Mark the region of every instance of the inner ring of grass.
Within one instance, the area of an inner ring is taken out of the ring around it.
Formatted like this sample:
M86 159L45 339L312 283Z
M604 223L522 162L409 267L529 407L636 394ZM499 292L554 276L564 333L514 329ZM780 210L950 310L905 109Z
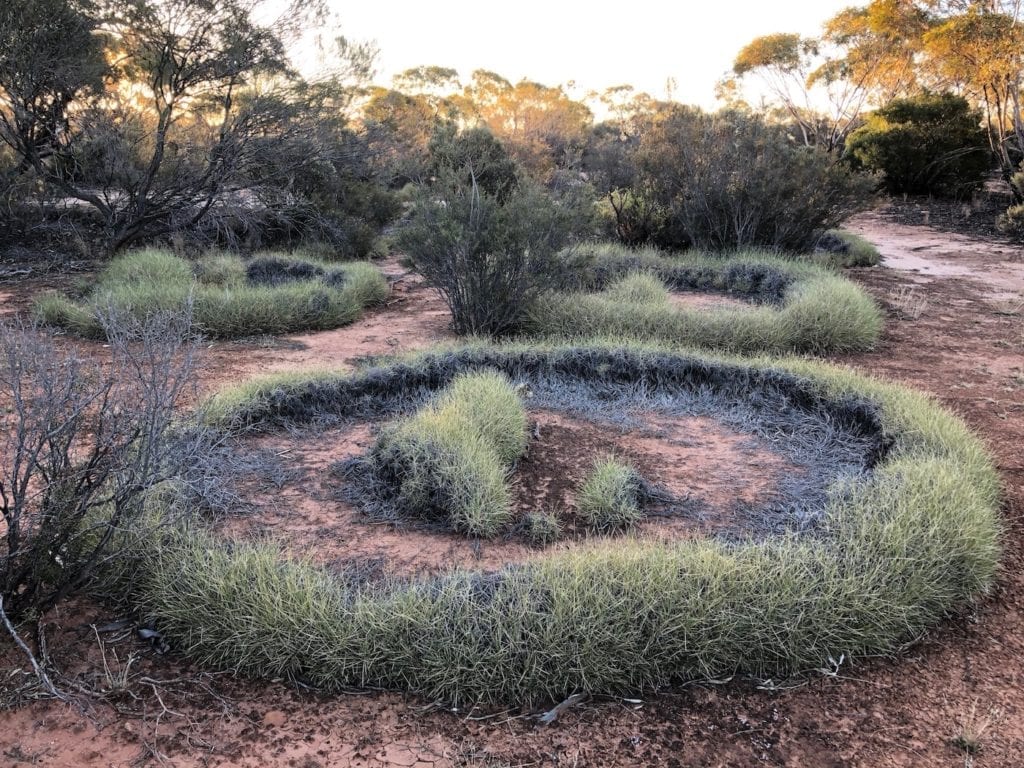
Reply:
M491 574L462 571L412 583L367 586L347 582L309 563L285 558L269 544L226 544L201 531L169 536L141 558L134 598L166 634L196 660L253 676L298 679L328 691L361 684L410 690L456 703L548 701L578 691L633 695L682 681L744 674L764 679L827 666L835 660L892 652L992 586L999 560L998 477L980 442L960 422L920 394L803 361L740 363L649 351L594 348L476 348L457 353L494 368L512 359L536 365L576 362L585 377L626 364L658 375L670 362L755 387L775 377L796 377L806 397L841 403L868 399L877 405L879 425L892 441L870 474L831 490L814 537L787 534L755 541L703 540L664 544L619 541L562 552ZM264 380L223 394L211 405L210 416L235 425L265 424L292 409L309 408L329 391L336 406L341 391L350 404L385 394L396 365L345 376ZM435 353L402 364L436 389L446 373Z
M766 252L742 251L727 257L684 254L672 257L652 249L629 250L619 245L589 245L580 257L585 266L579 292L544 294L531 309L526 328L529 335L557 339L577 339L599 337L661 342L741 353L814 353L863 351L875 345L883 324L879 309L866 292L838 273L815 264L787 260ZM630 300L603 291L617 279L636 273L653 275L672 291L718 291L752 302L749 308L685 308L654 300Z

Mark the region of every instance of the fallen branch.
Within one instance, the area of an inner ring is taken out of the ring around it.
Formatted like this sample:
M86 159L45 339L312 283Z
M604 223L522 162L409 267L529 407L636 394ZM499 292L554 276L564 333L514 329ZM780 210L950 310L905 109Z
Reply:
M37 678L51 696L66 702L67 697L57 689L28 646L20 636L4 610L4 598L0 594L0 617L8 633L17 645L27 656Z

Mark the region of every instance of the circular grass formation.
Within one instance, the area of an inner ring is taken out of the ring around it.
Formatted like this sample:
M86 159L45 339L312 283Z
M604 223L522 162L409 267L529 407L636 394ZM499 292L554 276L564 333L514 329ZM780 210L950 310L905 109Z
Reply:
M584 267L578 292L545 294L532 309L527 324L527 334L554 339L579 339L598 336L667 343L741 353L814 353L863 351L874 346L882 327L882 316L876 304L863 290L832 270L809 263L789 261L766 253L748 250L725 258L686 254L670 257L652 249L630 250L615 244L587 246L578 256ZM750 308L696 308L674 305L666 299L669 291L710 292L750 301ZM662 287L639 284L640 275L658 281Z
M677 390L740 392L795 412L822 414L846 431L863 433L874 455L863 455L863 473L833 482L811 530L742 541L706 540L663 543L600 541L490 573L459 571L410 582L368 585L285 556L271 544L226 543L201 530L169 536L143 553L133 589L137 604L178 647L199 661L253 676L296 679L325 690L367 685L411 690L461 705L479 702L538 703L581 691L631 695L684 681L742 674L765 679L828 666L833 660L892 652L992 586L999 558L998 479L988 456L962 423L920 394L801 360L779 364L687 357L660 350L487 347L430 355L349 375L266 379L222 394L211 405L207 417L236 426L260 426L326 413L364 413L386 400L394 408L398 382L405 382L407 406L444 386L459 372L494 367L516 381L526 371L576 377L588 387L648 389L652 396Z
M210 338L234 338L336 328L357 320L366 306L382 302L390 292L385 278L374 266L365 262L330 264L295 255L258 257L247 261L235 254L211 254L194 263L158 248L130 252L111 261L85 295L76 300L54 292L37 299L34 312L41 321L87 338L104 338L104 323L110 314L126 313L141 318L160 312L190 312L195 329Z

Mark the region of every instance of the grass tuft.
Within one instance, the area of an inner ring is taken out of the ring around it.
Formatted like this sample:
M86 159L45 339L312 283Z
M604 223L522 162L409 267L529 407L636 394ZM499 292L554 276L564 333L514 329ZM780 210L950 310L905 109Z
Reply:
M523 520L523 535L531 545L541 548L547 547L559 540L562 534L562 526L556 511L540 511L528 513Z
M512 505L507 476L511 464L525 452L527 436L527 416L516 390L504 375L494 371L458 376L437 400L415 414L384 429L369 455L375 481L381 484L388 505L400 516L447 522L451 528L473 536L492 537L511 519Z
M882 262L882 257L876 246L864 238L846 230L839 229L827 231L819 245L825 247L805 256L808 261L828 268L837 269L878 266Z
M623 463L611 455L595 461L591 472L580 489L577 504L580 515L589 527L601 533L626 530L635 526L642 517L639 476L633 466Z

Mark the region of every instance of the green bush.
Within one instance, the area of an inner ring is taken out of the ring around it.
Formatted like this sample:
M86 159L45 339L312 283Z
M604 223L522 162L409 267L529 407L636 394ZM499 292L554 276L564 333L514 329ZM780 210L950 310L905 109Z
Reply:
M882 173L885 189L891 194L923 194L947 197L968 197L982 185L992 165L992 159L980 111L973 109L963 97L949 93L921 95L904 99L895 99L869 116L864 125L849 135L845 152L855 166Z
M366 262L353 262L330 267L307 259L288 257L291 264L306 267L311 279L268 285L254 284L246 279L246 265L240 257L223 254L210 255L199 261L194 270L189 262L164 251L146 250L128 253L113 260L101 274L85 300L79 303L52 293L38 299L34 308L41 321L88 338L103 338L101 315L111 310L129 313L140 319L159 312L191 312L195 329L209 337L230 338L261 334L275 334L335 328L357 320L364 307L384 301L389 288L381 272Z
M572 350L579 359L641 365L647 359L689 361L683 368L713 377L736 376L750 388L761 377L795 376L811 391L837 404L867 397L881 409L878 429L894 442L870 472L832 488L814 535L788 534L757 541L691 540L675 542L601 541L488 573L461 570L421 580L372 586L354 584L310 563L288 559L270 543L222 543L200 531L160 538L140 557L132 598L170 640L197 662L263 678L297 678L327 691L362 685L413 690L463 707L482 702L544 703L579 691L634 696L679 682L745 675L767 680L901 650L923 632L993 587L1000 557L999 478L980 441L958 420L924 396L840 369L801 360L722 363L711 359L678 358L663 350L592 348ZM567 350L524 348L481 350L477 356L495 362L504 354L550 364ZM398 365L435 376L437 356L421 356ZM382 378L378 370L349 377L354 392ZM286 389L313 397L312 381L292 381ZM594 370L578 367L581 376L597 375Z
M436 402L423 408L413 416L384 428L369 455L375 479L380 483L388 505L400 516L444 522L452 528L473 536L494 536L511 518L512 510L507 478L510 465L526 451L526 412L515 389L504 375L486 372L458 377Z
M593 469L580 489L577 504L579 513L588 526L600 532L620 531L634 527L642 517L639 476L633 467L618 460L614 457L608 456L595 462Z
M664 233L655 234L653 243L674 249L684 245L715 252L751 247L795 253L810 251L822 233L870 203L873 181L853 172L827 151L795 145L784 126L772 124L755 115L729 112L708 115L692 108L677 107L665 113L642 135L637 160L640 170L636 184L643 196L650 195L663 212Z
M479 152L474 156L456 156L461 167L442 167L434 184L421 190L410 219L396 239L413 266L443 296L452 313L456 333L503 336L517 329L531 301L561 281L566 267L557 254L573 232L573 209L558 203L528 180L517 180L514 185L494 169L494 158Z
M531 335L560 339L607 337L637 340L658 340L688 347L700 347L745 353L786 351L815 353L860 351L874 346L882 327L882 315L874 302L861 288L829 270L806 263L788 262L764 253L748 252L725 258L709 258L695 253L669 258L652 251L630 251L618 246L604 245L584 251L589 257L589 270L579 281L585 285L598 286L638 270L649 273L640 291L638 279L626 277L627 283L613 283L602 292L549 293L534 301L524 330ZM670 304L655 287L659 280L674 288L725 291L761 302L746 309L691 309Z
M1021 237L1024 236L1024 204L1009 207L1004 214L1001 215L998 221L999 230L1011 236Z
M477 127L458 132L453 124L438 126L430 142L430 175L439 178L446 178L454 174L464 186L470 186L473 180L484 194L501 202L506 201L520 183L521 172L503 144L485 127Z
M1005 213L1000 216L997 223L1000 230L1005 233L1015 237L1024 238L1024 203L1017 203L1009 207ZM1024 200L1024 164L1021 169L1010 178L1016 200Z

